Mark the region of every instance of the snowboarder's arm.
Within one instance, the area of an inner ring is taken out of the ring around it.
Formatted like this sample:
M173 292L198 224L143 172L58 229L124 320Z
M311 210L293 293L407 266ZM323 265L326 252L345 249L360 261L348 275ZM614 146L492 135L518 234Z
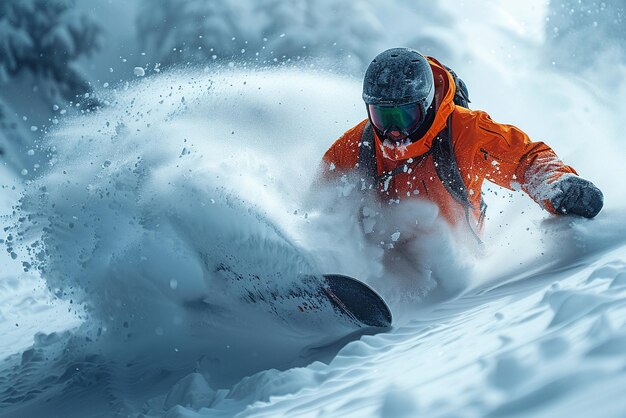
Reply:
M522 189L543 208L554 214L571 214L589 217L595 216L600 210L603 202L602 193L590 182L579 177L573 168L564 164L552 149L543 142L534 142L522 131L515 126L496 123L485 112L476 112L476 127L480 135L474 161L484 173L487 179L501 186L511 189Z
M340 138L335 141L325 153L317 169L316 175L312 184L310 196L315 198L311 199L310 206L322 207L325 210L332 210L335 206L337 195L348 193L351 188L347 176L354 171L357 165L360 138L366 121L365 121L344 133Z
M358 160L359 146L364 127L367 121L366 119L346 132L337 140L336 140L326 152L323 157L318 177L324 180L331 180L336 179L356 168Z

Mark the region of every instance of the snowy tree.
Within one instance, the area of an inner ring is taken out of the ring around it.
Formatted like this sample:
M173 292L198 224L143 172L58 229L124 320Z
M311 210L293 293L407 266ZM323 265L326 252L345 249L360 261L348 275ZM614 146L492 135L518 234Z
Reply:
M72 0L3 0L0 4L0 81L6 82L23 72L28 71L39 78L50 82L48 93L53 100L58 96L68 101L76 99L76 95L89 92L90 88L85 79L70 64L83 56L87 55L97 47L100 31L96 23L86 15L74 11Z
M303 57L311 57L331 59L340 65L347 65L347 70L361 69L369 63L384 36L382 24L377 18L368 2L347 2L334 0L318 1L261 0L256 4L255 13L260 22L260 36L269 40L262 54L266 59L272 56L278 60Z
M589 60L595 60L608 55L626 57L626 0L616 0L612 2L596 1L581 2L580 0L550 0L546 29L546 36L549 58L558 68L562 68L580 71L581 64L585 64L583 68L588 67Z
M214 55L219 58L233 56L244 48L246 39L252 35L246 23L246 4L238 2L223 2L203 0L191 0L183 2L176 0L144 0L145 12L140 14L137 23L140 43L148 56L163 65L169 65L177 63L194 62L212 59Z
M73 63L83 56L87 56L98 46L100 30L96 23L86 15L76 11L73 0L1 0L0 5L0 87L0 155L16 158L15 153L32 142L36 129L28 130L21 126L13 109L21 101L27 100L23 94L25 88L30 92L35 91L43 98L49 113L53 104L61 104L67 101L76 101L88 106L93 106L96 102L89 96L90 86L84 77L74 68Z
M306 57L326 58L341 62L352 62L358 67L362 67L375 51L373 45L382 38L382 26L372 11L369 2L347 2L339 0L284 0L230 1L218 2L206 0L192 0L181 3L175 0L144 0L146 12L138 18L139 35L148 55L164 65L189 62L207 62L214 58L223 59L241 58L267 64L273 64L296 60Z
M9 106L0 98L0 161L4 161L8 158L11 159L18 155L18 152L16 148L17 144L23 142L23 137L29 135L18 122L16 118L13 116ZM15 161L9 161L11 166L15 168L19 166Z
M334 51L334 56L339 59L352 57L356 57L356 62L361 68L365 68L379 51L381 42L384 38L384 28L371 7L364 2L340 2L329 3L326 8L322 9L320 17L326 27L321 30L327 45L335 42L340 49Z

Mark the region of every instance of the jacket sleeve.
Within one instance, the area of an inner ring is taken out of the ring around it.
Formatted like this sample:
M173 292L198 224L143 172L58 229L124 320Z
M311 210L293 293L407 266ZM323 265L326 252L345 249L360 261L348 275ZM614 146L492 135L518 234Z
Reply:
M325 210L333 211L335 200L338 196L347 196L354 189L355 185L350 182L348 176L357 166L359 146L362 130L362 126L366 123L362 123L344 133L340 138L336 140L324 154L318 167L316 175L311 185L311 191L310 196L316 196L311 200L310 205L315 206L321 203Z
M522 131L514 126L494 122L486 112L476 112L476 132L477 138L474 159L474 163L485 178L503 187L513 190L523 190L542 207L552 213L557 213L550 202L554 189L551 185L564 174L577 174L573 168L564 164L552 149L543 142L534 142Z
M331 146L324 155L318 173L318 178L326 180L332 180L355 169L358 162L359 145L364 127L367 121L365 120L346 132L337 140Z

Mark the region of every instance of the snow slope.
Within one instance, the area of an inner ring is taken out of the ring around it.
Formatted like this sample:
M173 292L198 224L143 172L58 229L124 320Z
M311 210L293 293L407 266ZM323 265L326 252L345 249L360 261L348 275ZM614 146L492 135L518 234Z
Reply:
M525 197L496 188L485 190L490 207L484 254L476 258L459 246L455 235L435 220L428 206L411 207L427 221L415 250L421 263L407 266L401 281L383 268L382 250L363 241L349 207L324 216L310 203L309 187L321 154L338 135L364 117L358 81L304 68L267 71L233 68L171 72L102 91L111 105L100 113L64 120L34 152L55 154L47 174L29 183L2 189L4 240L0 278L0 417L165 416L169 417L292 416L432 416L451 417L624 416L626 404L620 394L626 380L626 223L623 161L626 156L620 126L624 85L607 87L601 80L573 79L538 69L532 43L520 47L517 39L494 35L486 26L476 30L483 45L459 71L470 87L474 106L489 111L496 120L512 122L554 146L563 159L605 191L606 209L594 220L550 219ZM299 277L323 272L347 273L365 279L387 298L396 317L392 331L328 346L343 330L329 337L324 324L311 317L281 320L271 311L240 302L248 290L279 293L301 283ZM504 49L517 44L512 56L483 52ZM511 72L508 59L531 62ZM494 20L500 20L504 12L496 8Z

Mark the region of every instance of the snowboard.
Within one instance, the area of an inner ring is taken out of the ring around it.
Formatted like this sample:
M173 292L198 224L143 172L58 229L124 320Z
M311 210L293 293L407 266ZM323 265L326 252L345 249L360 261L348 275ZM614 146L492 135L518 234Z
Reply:
M244 274L224 264L220 264L216 270L218 279L225 284L221 292L203 296L199 300L187 302L187 307L196 307L211 313L212 321L226 321L234 315L243 321L242 326L251 320L263 321L263 317L285 326L292 331L301 332L305 335L324 335L331 339L364 329L389 328L392 322L392 315L386 303L374 290L364 283L352 277L337 274L309 275L298 276L292 283L270 275L254 274ZM243 309L247 305L251 309ZM236 299L242 304L237 305Z
M348 276L335 274L324 274L322 282L322 291L336 311L341 315L347 317L356 323L361 327L369 327L386 328L391 326L392 320L392 315L390 309L380 295L367 285L354 278Z

